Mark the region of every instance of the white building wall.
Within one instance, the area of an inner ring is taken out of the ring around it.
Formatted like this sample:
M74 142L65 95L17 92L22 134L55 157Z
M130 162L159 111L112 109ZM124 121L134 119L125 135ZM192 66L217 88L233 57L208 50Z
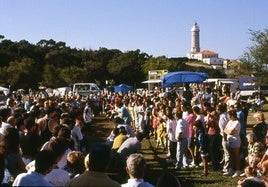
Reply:
M211 57L213 58L203 58L202 61L207 64L212 65L223 65L223 59L221 58Z

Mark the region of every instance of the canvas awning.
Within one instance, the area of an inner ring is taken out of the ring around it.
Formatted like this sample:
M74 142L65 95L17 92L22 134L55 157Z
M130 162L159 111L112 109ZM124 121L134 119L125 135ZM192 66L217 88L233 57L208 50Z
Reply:
M232 81L222 80L218 81L224 84L233 84L235 82Z
M152 83L160 83L161 81L161 79L152 79L150 80L144 81L141 83L149 83L147 84Z
M207 73L199 72L183 71L179 71L177 72L171 72L166 74L161 77L162 81L162 87L170 87L174 84L179 83L201 83L208 78L208 74Z

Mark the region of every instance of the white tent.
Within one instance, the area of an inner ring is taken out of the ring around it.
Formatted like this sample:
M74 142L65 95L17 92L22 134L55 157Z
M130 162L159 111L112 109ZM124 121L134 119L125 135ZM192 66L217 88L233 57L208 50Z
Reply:
M0 92L2 92L6 95L10 94L9 93L9 89L4 87L1 87L0 85Z

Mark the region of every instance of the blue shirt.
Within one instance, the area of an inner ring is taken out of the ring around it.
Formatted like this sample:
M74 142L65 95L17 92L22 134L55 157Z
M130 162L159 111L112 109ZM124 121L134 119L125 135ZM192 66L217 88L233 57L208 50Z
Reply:
M45 179L45 175L35 172L31 171L27 173L22 173L18 175L12 185L13 186L47 186L52 187L54 186Z
M245 116L243 111L242 110L238 110L240 111L237 111L237 116L238 120L240 123L241 127L240 131L240 135L245 135L246 133L246 129Z

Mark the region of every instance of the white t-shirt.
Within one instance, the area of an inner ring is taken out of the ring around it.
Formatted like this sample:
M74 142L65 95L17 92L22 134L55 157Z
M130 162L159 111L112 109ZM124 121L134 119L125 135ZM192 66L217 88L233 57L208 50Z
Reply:
M231 120L227 123L226 128L226 130L230 130L235 129L235 132L232 134L227 134L227 141L231 143L236 143L241 142L240 137L240 130L241 126L239 121L237 120Z
M177 139L179 134L182 133L181 138L188 138L189 134L188 122L184 119L179 119L177 122L176 131L176 135L175 133L177 141L179 139Z
M177 122L174 118L174 120L168 120L166 130L167 128L168 135L168 139L173 142L174 142L178 141L176 139L176 130Z

